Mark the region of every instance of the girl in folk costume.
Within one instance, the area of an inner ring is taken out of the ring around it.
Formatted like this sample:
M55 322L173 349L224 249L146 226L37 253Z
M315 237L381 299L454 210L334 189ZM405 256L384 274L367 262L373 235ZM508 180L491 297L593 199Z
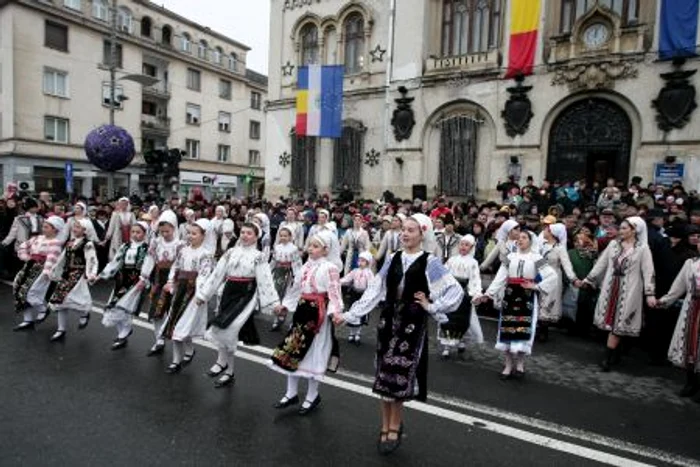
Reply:
M210 226L205 239L205 248L209 249L213 255L216 251L218 243L222 235L222 229L224 221L226 220L227 212L224 206L219 205L215 209L215 214L211 221Z
M667 308L679 300L683 299L682 305L668 353L668 358L673 364L686 370L686 383L680 393L681 398L694 396L694 401L700 403L700 381L698 375L700 369L700 258L691 258L686 261L681 271L677 276L668 293L658 300L658 306Z
M259 339L252 316L256 308L269 313L279 302L272 278L269 265L257 247L257 242L260 235L259 227L252 223L244 223L241 229L240 239L234 248L228 250L219 261L214 271L202 286L197 288L196 294L198 306L208 302L217 292L221 285L225 283L217 314L209 321L206 337L215 344L218 350L217 360L207 374L212 377L221 377L214 383L217 388L228 386L234 383L234 358L239 339L246 344L255 345L259 343Z
M272 260L270 264L274 283L280 300L283 299L294 282L294 278L299 275L302 265L301 254L297 246L293 241L296 235L296 228L291 224L287 224L279 228L277 235L277 241L273 249L273 253ZM276 316L273 323L271 330L275 331L280 328L285 319L285 316Z
M337 364L338 353L334 355L333 316L341 314L343 309L339 279L339 269L327 259L333 245L333 233L324 229L310 239L308 248L309 258L295 278L294 284L285 296L282 304L276 307L275 312L279 315L285 315L288 311L293 313L293 324L283 341L273 351L270 368L287 376L287 392L273 407L282 409L299 403L298 390L299 379L304 378L308 380L308 388L305 400L298 411L300 415L306 415L312 411L320 404L321 398L318 392L319 383L330 366Z
M128 242L130 233L131 225L135 223L137 220L131 211L131 207L128 198L123 197L118 200L116 208L112 214L109 224L109 227L103 244L109 244L110 248L109 253L109 260L113 259L122 244Z
M344 266L340 254L340 245L337 234L337 228L335 222L329 222L330 215L328 211L324 209L320 209L318 212L318 223L313 225L309 230L305 245L305 249L308 251L309 244L312 238L320 231L327 230L334 234L333 237L333 245L330 249L328 259L337 266L339 270L343 270Z
M50 340L54 342L64 340L68 321L68 311L74 311L80 313L79 324L79 329L85 329L89 322L92 305L92 299L88 283L93 283L97 279L98 269L98 262L95 245L85 236L92 225L88 219L82 219L73 223L73 228L71 234L72 239L66 244L53 270L51 280L58 282L49 300L49 308L57 313L58 328Z
M154 238L158 236L159 232L158 226L159 222L160 214L160 210L157 205L153 205L148 208L147 215L142 217L150 221L148 244Z
M87 206L82 201L75 204L73 216L67 220L63 230L60 235L60 239L64 243L70 239L75 224L82 220L86 220L90 221L86 234L87 239L92 242L96 242L98 239L95 229L87 214Z
M371 268L372 260L372 256L370 252L366 251L359 254L358 267L354 269L348 274L343 277L340 282L342 287L347 287L348 291L345 295L347 299L346 305L349 309L354 303L360 299L373 279L374 275ZM361 325L356 325L348 324L350 331L348 337L348 342L360 345L362 326L368 324L368 315L362 316Z
M159 235L150 242L148 254L142 268L141 280L145 284L151 280L149 315L149 321L154 322L155 343L146 355L151 356L162 354L164 349L164 341L160 332L163 320L171 307L172 297L170 290L165 288L168 281L171 268L184 243L176 238L177 220L175 213L170 210L166 210L161 215L158 222Z
M536 237L528 231L521 231L517 243L518 252L509 254L503 262L496 276L484 295L476 298L473 303L477 304L489 300L494 300L500 311L496 349L505 353L505 366L500 376L502 380L523 378L525 374L525 357L531 354L536 331L540 302L545 301L556 287L557 276L547 262L536 250Z
M193 338L204 336L207 322L207 303L197 305L195 295L196 289L202 286L214 267L213 253L206 249L203 245L206 234L210 226L210 221L203 219L199 219L189 229L190 245L184 246L180 251L170 271L168 281L164 289L168 293L173 294L172 305L161 329L161 337L173 340L173 361L165 371L170 374L177 373L194 358L195 350L192 342Z
M266 262L269 261L271 252L271 240L272 242L270 227L270 222L268 216L263 213L256 213L252 218L252 222L256 224L260 229L261 234L257 241L258 249L263 253L263 257Z
M496 260L498 260L502 263L510 253L513 253L517 251L517 246L516 244L519 237L520 229L519 224L514 220L511 219L507 220L501 225L496 233L496 246L488 255L480 267L481 272L489 270Z
M218 241L215 255L215 259L218 261L224 253L226 251L234 246L236 240L235 229L235 225L232 219L226 219L222 224L221 231L222 229L222 234Z
M379 451L385 455L393 451L401 444L403 402L414 399L425 401L427 396L428 333L428 320L431 316L439 322L447 322L446 313L456 310L463 298L463 291L455 279L447 271L440 260L427 252L434 251L435 246L431 220L423 214L416 214L404 221L402 235L403 250L398 252L388 259L359 301L354 304L351 309L336 320L336 325L344 321L351 324L359 324L362 317L370 312L383 300L385 304L382 310L378 326L375 382L372 390L382 397L381 405L382 425L379 440Z
M178 238L189 245L189 235L188 230L190 226L194 225L195 220L195 213L191 208L186 208L183 213L185 221L179 225L178 232Z
M562 318L562 299L564 290L562 272L572 285L577 279L567 249L567 230L563 223L547 224L542 232L541 254L556 273L557 278L554 290L540 303L538 321L539 328L537 332L540 341L547 341L549 334L549 326Z
M104 311L102 323L105 327L116 327L118 334L112 345L112 350L118 350L127 346L128 338L132 333L132 323L134 315L138 315L143 298L146 282L141 279L141 271L148 253L148 244L146 240L149 230L149 224L143 220L132 226L130 234L130 242L123 244L115 257L105 268L100 275L99 279L106 280L115 277L115 285Z
M452 350L457 349L458 353L464 353L468 339L478 344L483 343L483 335L479 320L472 306L472 299L482 295L482 287L479 266L474 257L476 240L473 236L468 234L460 239L458 247L458 255L450 257L445 266L464 290L465 296L459 308L448 316L449 322L439 326L438 339L443 348L442 357L449 358Z
M297 210L293 207L289 207L286 211L286 216L285 220L280 225L280 230L284 227L291 227L295 233L294 232L294 237L293 242L297 247L300 251L304 249L304 233L302 225L297 218ZM279 238L279 229L277 235ZM277 242L278 239L274 240Z
M46 297L51 284L50 275L61 253L62 242L57 238L65 226L64 221L56 215L45 220L42 226L42 235L32 237L20 245L18 249L18 258L26 263L17 275L13 285L13 293L16 313L23 313L23 321L12 330L16 331L33 330L36 324L44 321L48 313L46 306Z
M620 238L611 241L598 259L594 267L583 282L584 286L596 286L600 291L593 322L599 329L609 332L605 356L601 363L601 370L610 371L613 361L617 360L620 341L623 336L637 337L640 333L643 320L643 309L645 298L648 306L656 306L654 266L647 239L647 229L645 221L639 217L630 217L621 222L619 232ZM577 281L577 285L582 285L582 281Z
M353 217L353 226L344 235L340 247L341 255L344 251L346 254L343 272L345 276L358 267L359 255L363 252L369 251L371 245L370 238L367 232L363 227L364 219L360 213L355 213Z

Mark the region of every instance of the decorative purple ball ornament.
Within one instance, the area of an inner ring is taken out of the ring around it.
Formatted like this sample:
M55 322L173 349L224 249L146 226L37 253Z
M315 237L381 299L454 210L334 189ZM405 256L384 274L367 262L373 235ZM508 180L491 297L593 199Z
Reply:
M86 138L85 143L85 150L88 160L94 165L103 171L112 172L127 168L132 161L135 155L135 148L133 139L127 131L120 127L113 125L103 125L89 132Z

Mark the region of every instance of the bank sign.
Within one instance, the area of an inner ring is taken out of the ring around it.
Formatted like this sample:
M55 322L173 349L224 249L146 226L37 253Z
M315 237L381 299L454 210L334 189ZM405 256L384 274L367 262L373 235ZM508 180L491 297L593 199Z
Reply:
M654 180L654 184L669 186L678 181L682 182L685 174L685 165L682 163L675 163L671 164L665 163L655 163Z

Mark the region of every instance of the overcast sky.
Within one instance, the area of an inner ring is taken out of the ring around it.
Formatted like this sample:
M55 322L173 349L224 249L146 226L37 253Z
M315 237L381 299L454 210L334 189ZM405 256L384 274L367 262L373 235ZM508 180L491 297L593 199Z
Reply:
M153 0L153 2L212 29L247 45L253 49L248 53L247 62L247 68L266 74L268 69L269 22L270 0Z

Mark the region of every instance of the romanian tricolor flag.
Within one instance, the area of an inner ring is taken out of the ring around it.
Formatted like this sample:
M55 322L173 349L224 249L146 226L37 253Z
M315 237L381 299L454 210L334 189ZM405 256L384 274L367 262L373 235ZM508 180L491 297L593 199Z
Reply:
M343 82L344 74L344 66L330 66L310 65L299 67L296 106L297 106L296 131L297 136L313 136L329 138L340 138L342 134Z
M538 29L540 22L540 14L541 0L512 0L511 6L510 29L510 39L508 68L505 78L511 78L519 74L530 75L533 71L535 54L537 49Z

